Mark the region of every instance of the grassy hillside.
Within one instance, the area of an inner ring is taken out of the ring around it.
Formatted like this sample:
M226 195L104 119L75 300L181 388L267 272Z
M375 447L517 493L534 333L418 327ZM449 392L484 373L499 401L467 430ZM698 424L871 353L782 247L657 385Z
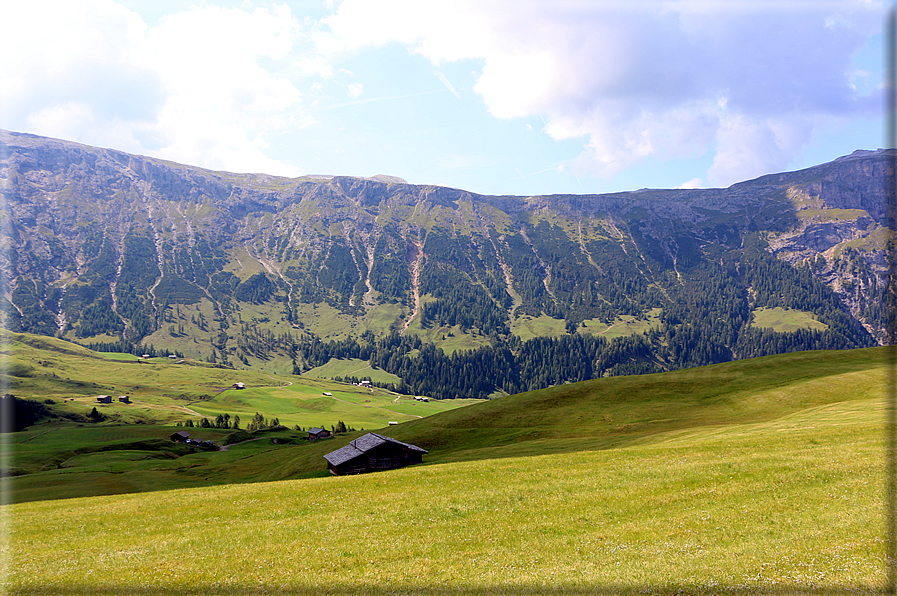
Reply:
M885 384L885 348L863 350L788 354L656 375L608 378L500 398L460 408L458 400L425 403L322 380L309 380L289 385L223 391L211 400L190 403L190 408L211 418L222 412L240 415L245 424L255 410L305 428L341 420L358 429L381 430L388 420L406 421L383 432L431 451L424 463L440 463L611 449L656 441L667 433L684 433L725 425L768 422L809 409L847 401L877 398ZM262 435L265 439L233 447L227 452L173 453L156 442L129 448L130 443L165 439L178 428L170 426L127 426L116 430L98 431L91 425L39 425L14 435L12 449L18 476L7 482L8 497L17 502L32 500L307 477L324 474L323 455L360 435L361 431L323 442L308 443L295 429ZM227 433L216 429L187 429L197 438L221 441Z
M777 308L758 308L753 311L752 326L770 328L778 332L791 332L801 329L815 329L823 332L828 327L819 321L812 313L797 310Z
M369 362L357 359L332 359L325 365L313 368L302 374L306 377L319 378L334 378L339 377L346 378L355 377L360 379L368 377L372 382L398 384L401 380L397 376L386 372L380 369L373 369Z
M845 401L880 397L886 384L886 347L858 350L805 352L772 356L652 375L605 378L499 398L429 418L405 423L395 429L394 437L425 447L432 452L427 461L452 461L613 448L651 440L660 433L685 431L701 427L769 421L814 407Z
M339 419L356 428L380 428L392 421L407 421L469 404L472 400L421 403L407 397L376 388L366 388L319 379L221 368L189 359L155 358L143 361L132 355L94 352L68 342L46 337L0 331L0 343L5 345L0 377L4 392L43 403L56 415L87 415L94 406L113 423L172 424L190 419L198 422L203 417L213 418L220 413L239 415L245 424L257 411L269 418L278 417L283 424L291 426L335 425ZM113 404L96 404L96 397L103 394L113 395ZM129 395L132 403L127 405L116 402L119 395ZM230 388L237 381L246 384L245 391Z
M709 403L690 428L657 431L649 440L612 441L614 448L419 466L364 476L302 480L19 504L0 508L10 530L7 587L14 594L54 595L189 594L227 595L272 594L462 595L609 594L880 594L884 582L883 505L883 404L879 396L850 394L827 404L807 395L821 376L808 369L766 385L766 397L742 401L770 405L779 413L771 418L755 407L704 392L690 400ZM854 362L828 377L850 376L863 367ZM750 373L778 365L768 361L732 381L743 385ZM657 413L662 416L685 414L671 407ZM679 378L683 390L699 386ZM655 385L652 404L663 402ZM703 371L705 384L714 371Z
M261 373L218 368L192 360L157 358L139 362L135 356L97 353L68 342L41 336L0 332L0 341L4 346L4 365L0 378L5 390L19 397L42 401L51 400L55 410L62 413L87 414L94 405L97 395L129 395L133 403L129 405L108 404L103 411L121 422L172 423L190 417L189 404L210 399L238 381L250 386L277 386L289 382Z
M5 392L40 403L52 418L6 437L12 477L1 486L6 502L66 498L204 486L324 474L322 455L334 448L332 444L310 445L294 427L333 426L339 421L358 429L382 429L391 421L408 421L470 404L472 400L429 401L425 403L387 391L289 375L271 375L217 368L189 360L158 358L140 362L132 355L94 352L61 340L26 334L2 334L6 347L0 377ZM258 440L214 453L173 444L168 437L177 430L190 431L192 438L223 443L230 430L175 427L176 422L214 420L219 413L240 417L244 428L258 411L267 419L276 418L290 430L261 433ZM94 407L106 420L98 424L87 417ZM114 395L112 404L96 404L96 395ZM303 462L300 471L284 466L296 457ZM116 400L121 393L129 395L133 403L124 405ZM230 388L237 381L247 383L244 391Z

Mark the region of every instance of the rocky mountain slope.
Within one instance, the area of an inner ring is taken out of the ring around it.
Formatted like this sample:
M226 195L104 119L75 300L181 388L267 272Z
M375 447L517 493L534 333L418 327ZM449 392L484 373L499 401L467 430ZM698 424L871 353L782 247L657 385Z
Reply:
M649 353L631 357L663 370L806 347L860 347L884 340L880 309L886 267L885 172L891 157L884 151L861 151L808 170L770 175L723 189L639 191L601 195L485 196L446 187L411 185L392 177L363 178L316 176L297 178L219 172L31 135L0 131L0 179L3 204L2 325L13 330L65 337L83 343L148 343L237 366L284 366L306 356L296 352L297 341L381 337L393 332L452 350L482 346L517 337L593 335L611 339L636 333L646 340ZM785 322L763 323L780 314Z

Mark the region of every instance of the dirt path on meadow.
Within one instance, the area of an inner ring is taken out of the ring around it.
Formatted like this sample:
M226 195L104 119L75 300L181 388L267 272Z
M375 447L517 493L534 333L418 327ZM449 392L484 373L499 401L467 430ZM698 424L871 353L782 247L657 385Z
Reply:
M261 440L268 438L269 437L257 437L259 438L254 438L239 442L221 446L219 447L218 451L228 451L230 447L243 444L244 443Z

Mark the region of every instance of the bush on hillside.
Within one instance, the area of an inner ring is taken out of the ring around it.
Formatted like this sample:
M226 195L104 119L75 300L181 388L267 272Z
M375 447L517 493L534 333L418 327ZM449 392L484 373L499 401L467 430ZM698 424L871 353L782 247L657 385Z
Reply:
M223 445L229 445L252 439L255 435L251 433L244 430L238 430L229 434L224 438Z

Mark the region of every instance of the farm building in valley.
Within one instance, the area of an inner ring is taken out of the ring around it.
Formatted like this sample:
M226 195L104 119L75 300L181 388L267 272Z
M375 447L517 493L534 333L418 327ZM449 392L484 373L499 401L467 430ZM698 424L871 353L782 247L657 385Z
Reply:
M345 446L324 456L331 474L342 475L356 474L397 468L422 462L422 456L428 452L420 447L374 433L368 433Z
M208 449L216 449L216 445L210 440L189 439L190 434L184 431L178 431L170 436L170 440L177 442L196 447L200 447Z
M328 438L332 438L332 433L323 428L315 427L308 430L309 435L308 438L310 440L314 440Z

